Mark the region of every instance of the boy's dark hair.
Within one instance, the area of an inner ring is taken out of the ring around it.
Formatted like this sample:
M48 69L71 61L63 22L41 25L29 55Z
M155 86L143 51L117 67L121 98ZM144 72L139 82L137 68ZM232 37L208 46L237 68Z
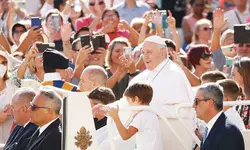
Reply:
M144 83L137 83L133 84L126 89L124 93L124 96L126 96L133 99L131 100L134 101L134 98L137 96L139 99L142 105L143 104L147 105L151 102L153 95L153 91L152 87L148 84Z
M210 72L205 72L201 77L201 81L218 82L216 81L221 80L222 80L227 78L225 74L223 72L217 71L208 71Z
M25 25L19 23L15 23L17 24L14 24L11 30L12 30L12 37L14 35L14 31L15 31L17 27L22 27L25 31L26 33L27 29L25 26Z
M238 96L240 96L240 88L239 86L234 80L230 79L223 79L225 80L221 80L217 82L219 85L223 87L224 95L226 95L230 97L233 101L237 100Z
M99 101L106 105L107 104L114 102L116 99L116 98L113 92L110 88L102 87L97 87L91 91L88 95L89 100L90 99L94 99Z
M174 41L170 39L164 39L165 43L166 43L167 47L169 47L173 48L174 51L176 51L176 45Z
M81 31L90 31L88 27L83 27L77 31L74 35L74 40L80 37L79 35Z

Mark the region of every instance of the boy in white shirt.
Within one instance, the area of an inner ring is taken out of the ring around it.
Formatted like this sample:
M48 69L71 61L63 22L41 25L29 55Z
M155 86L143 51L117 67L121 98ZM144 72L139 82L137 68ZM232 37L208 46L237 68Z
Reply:
M225 79L223 80L217 81L218 84L223 87L224 95L224 101L236 101L238 96L240 96L240 89L238 85L234 80L229 79ZM245 127L242 119L237 111L236 111L234 107L230 106L224 106L223 109L224 112L227 117L231 123L235 125L240 131L245 130Z
M117 127L119 133L123 140L126 140L130 138L136 134L136 150L163 150L162 145L162 141L160 131L159 121L157 116L155 113L148 111L133 111L134 115L134 117L128 128L124 127L124 125L122 124L118 114L119 108L111 108L108 113L108 114L114 121ZM148 84L142 83L135 83L130 86L125 90L124 95L131 106L148 106L151 101L153 95L153 91L152 87Z

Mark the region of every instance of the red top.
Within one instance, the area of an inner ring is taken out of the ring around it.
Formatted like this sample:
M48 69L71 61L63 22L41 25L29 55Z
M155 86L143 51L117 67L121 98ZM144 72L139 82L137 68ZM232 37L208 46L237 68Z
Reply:
M75 25L76 23L76 31L80 30L82 27L89 27L93 21L94 20L90 14L89 16L80 18L76 20ZM97 25L96 30L98 30L102 28L102 24L101 23Z

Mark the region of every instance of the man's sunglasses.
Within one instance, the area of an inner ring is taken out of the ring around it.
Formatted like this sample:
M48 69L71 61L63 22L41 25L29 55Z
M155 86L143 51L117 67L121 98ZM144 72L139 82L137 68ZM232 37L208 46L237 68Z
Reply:
M210 98L208 99L202 99L196 98L194 99L194 103L197 107L199 101L206 101L210 100Z
M90 2L89 5L91 6L95 6L95 2ZM103 5L104 3L104 1L101 1L97 4L99 5Z
M32 111L36 111L34 110L41 108L46 109L50 109L47 107L42 107L34 105L31 101L30 103L30 107Z
M202 59L207 60L211 57L212 59L213 55L211 54L202 53L201 57Z

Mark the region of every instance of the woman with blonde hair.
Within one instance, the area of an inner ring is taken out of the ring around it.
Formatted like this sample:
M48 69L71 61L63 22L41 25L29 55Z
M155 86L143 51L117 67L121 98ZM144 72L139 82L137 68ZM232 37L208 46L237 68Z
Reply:
M132 57L131 58L132 51L130 55L125 55L123 51L124 47L128 47L131 48L131 46L128 40L128 39L120 37L113 40L109 45L108 49L106 62L107 64L107 71L109 79L108 79L107 83L107 87L108 87L112 89L117 99L120 99L122 96L129 83L130 79L137 75L138 73L135 68L135 63Z

